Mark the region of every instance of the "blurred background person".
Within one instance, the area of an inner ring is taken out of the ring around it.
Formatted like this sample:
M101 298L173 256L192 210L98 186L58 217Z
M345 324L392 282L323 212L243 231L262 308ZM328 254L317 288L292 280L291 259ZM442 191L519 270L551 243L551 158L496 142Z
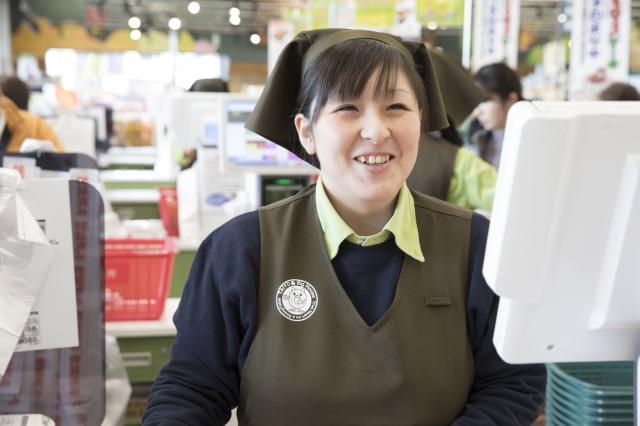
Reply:
M0 76L0 152L18 152L26 139L32 139L50 141L56 151L64 151L63 146L58 137L48 124L41 118L36 115L26 111L30 94L28 86L19 78L12 76Z
M0 78L0 86L5 96L12 100L17 107L22 110L28 110L30 94L30 89L26 83L17 77L13 76L4 76Z
M598 100L609 101L640 101L640 94L634 86L630 84L619 82L614 82L602 90L598 95Z
M221 79L215 78L208 78L206 79L200 79L195 81L191 86L188 91L191 92L229 92L228 85L227 81Z
M229 92L228 82L222 79L216 78L207 78L205 79L199 79L194 82L188 90L188 92ZM183 152L179 162L181 170L191 168L197 159L197 149L190 149Z
M524 99L522 92L522 86L519 78L515 71L503 63L495 63L481 67L474 76L475 83L488 94L488 98L474 109L473 114L475 120L471 124L468 132L470 145L480 157L498 169L508 110L517 102Z

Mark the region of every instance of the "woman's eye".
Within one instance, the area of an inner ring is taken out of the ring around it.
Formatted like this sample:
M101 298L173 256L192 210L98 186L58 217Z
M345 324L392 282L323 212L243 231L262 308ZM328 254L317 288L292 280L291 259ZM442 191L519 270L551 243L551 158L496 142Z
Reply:
M342 111L357 111L357 108L353 105L349 104L339 106L335 111L337 112Z
M388 109L395 110L409 110L409 108L405 105L401 103L394 103L396 104L391 104L388 108Z

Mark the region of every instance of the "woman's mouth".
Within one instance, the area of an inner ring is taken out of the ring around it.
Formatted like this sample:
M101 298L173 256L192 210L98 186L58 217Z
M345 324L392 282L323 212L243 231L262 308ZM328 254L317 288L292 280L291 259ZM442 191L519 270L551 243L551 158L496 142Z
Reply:
M391 155L387 154L381 155L362 155L355 157L355 160L362 164L369 165L377 165L384 164L388 162L395 157Z

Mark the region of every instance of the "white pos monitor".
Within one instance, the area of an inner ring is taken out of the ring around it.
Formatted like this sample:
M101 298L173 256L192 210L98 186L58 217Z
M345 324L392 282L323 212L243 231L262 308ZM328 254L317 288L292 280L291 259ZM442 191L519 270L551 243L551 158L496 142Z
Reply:
M227 94L214 92L186 92L171 94L167 101L167 105L164 112L164 123L167 127L166 131L170 133L174 145L186 149L192 149L202 146L215 148L219 146L222 132L221 128L222 112L222 99Z
M221 172L234 172L255 173L263 175L311 175L318 174L318 170L282 147L245 128L245 124L257 101L257 96L238 94L230 94L223 99L222 106L222 120L221 157Z
M509 363L607 361L637 360L637 352L640 345L640 102L522 102L513 106L508 116L483 271L489 286L501 297L493 342L500 356Z

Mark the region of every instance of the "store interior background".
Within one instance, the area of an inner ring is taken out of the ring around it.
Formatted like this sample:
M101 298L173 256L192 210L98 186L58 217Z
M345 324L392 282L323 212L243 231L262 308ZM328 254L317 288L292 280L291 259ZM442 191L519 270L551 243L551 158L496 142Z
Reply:
M197 14L189 13L187 0L144 1L130 0L107 1L73 0L54 2L43 0L10 0L9 4L11 63L1 63L4 73L13 70L36 91L55 83L58 91L56 96L45 90L45 102L38 102L37 93L32 106L37 113L56 114L58 109L81 108L91 104L107 104L113 106L117 120L121 112L125 121L138 111L141 117L150 112L153 98L173 88L186 90L197 78L222 78L228 81L231 92L258 91L266 81L268 68L268 27L275 22L285 22L285 26L272 30L295 32L305 29L339 25L345 20L339 15L347 10L355 14L355 26L385 29L393 23L396 1L376 2L362 1L338 2L327 0L289 1L201 1ZM524 94L527 99L559 100L568 99L570 40L572 20L572 2L559 0L523 0L521 4L517 70L523 81ZM417 1L416 14L421 24L423 41L465 61L463 53L464 0ZM629 82L640 85L640 0L632 0L629 63ZM229 10L234 6L240 11L238 24L231 24ZM174 31L168 28L170 18L180 19L180 28ZM129 28L128 21L131 16L140 17L137 29ZM60 94L61 89L70 92L66 98ZM172 67L170 56L178 58ZM46 53L51 49L65 49L55 52ZM152 136L145 144L153 144ZM115 140L119 145L127 141Z
M143 55L172 51L179 53L213 54L220 57L225 65L219 72L229 79L231 91L241 91L248 85L263 85L267 75L267 26L275 20L283 20L293 24L294 33L304 29L340 25L338 2L326 0L292 1L201 1L198 14L189 13L187 0L143 1L128 0L108 1L70 0L55 2L43 0L10 0L12 60L16 63L24 56L32 56L37 59L40 70L45 71L45 54L48 49L61 48L89 52L117 52L136 51ZM518 71L523 79L525 94L530 99L556 100L567 98L566 90L572 18L572 2L559 0L523 0L521 4L518 57ZM464 0L417 1L417 17L423 25L422 40L439 48L461 59L463 48ZM358 26L383 29L392 23L396 1L372 2L354 0L350 2L357 11L355 22ZM640 70L640 0L631 0L631 44L629 73L632 81L638 81ZM118 97L136 98L137 86L146 82L138 76L125 75L130 90L118 92ZM192 75L178 75L166 83L187 89L190 80L205 70L194 70ZM127 19L132 16L141 18L139 40L133 40ZM46 77L23 70L31 86L37 87ZM235 26L229 22L229 8L236 6L240 11L240 22ZM101 88L110 91L103 81L111 74L103 69L94 73ZM180 18L181 26L172 37L167 22L174 17ZM80 81L63 81L65 86L80 85ZM259 36L253 43L249 38L253 33ZM211 72L205 77L218 77ZM167 71L164 80L172 76ZM48 76L56 80L61 76Z
M97 159L105 192L120 220L137 221L138 232L150 232L140 222L161 223L158 188L175 188L186 146L178 140L167 140L158 108L168 95L186 92L194 81L204 78L220 78L228 81L230 92L256 97L266 82L270 62L269 40L277 41L278 31L293 34L305 29L340 25L344 4L357 12L355 22L360 26L384 30L393 24L397 1L353 0L258 0L252 1L200 0L198 14L188 0L0 0L0 23L0 48L10 46L10 60L1 54L0 74L16 74L33 89L29 109L45 117L93 115L109 112L109 127L98 118L98 126L106 127L87 152ZM572 1L554 0L521 0L517 71L522 79L525 98L533 100L567 100L569 95ZM107 332L117 337L133 390L127 410L126 424L138 424L148 390L160 367L167 361L173 339L170 312L175 309L199 240L178 238L173 271L168 283L166 312L159 322L146 321L144 326L122 322L107 324ZM421 0L416 2L422 41L464 61L464 0ZM640 89L640 0L632 0L628 81ZM297 176L292 180L270 181L284 192L295 189L308 177ZM238 8L240 20L232 22L230 8ZM171 18L179 18L180 25L172 29L168 25ZM129 21L134 15L140 22L132 28ZM170 157L161 165L161 151Z

